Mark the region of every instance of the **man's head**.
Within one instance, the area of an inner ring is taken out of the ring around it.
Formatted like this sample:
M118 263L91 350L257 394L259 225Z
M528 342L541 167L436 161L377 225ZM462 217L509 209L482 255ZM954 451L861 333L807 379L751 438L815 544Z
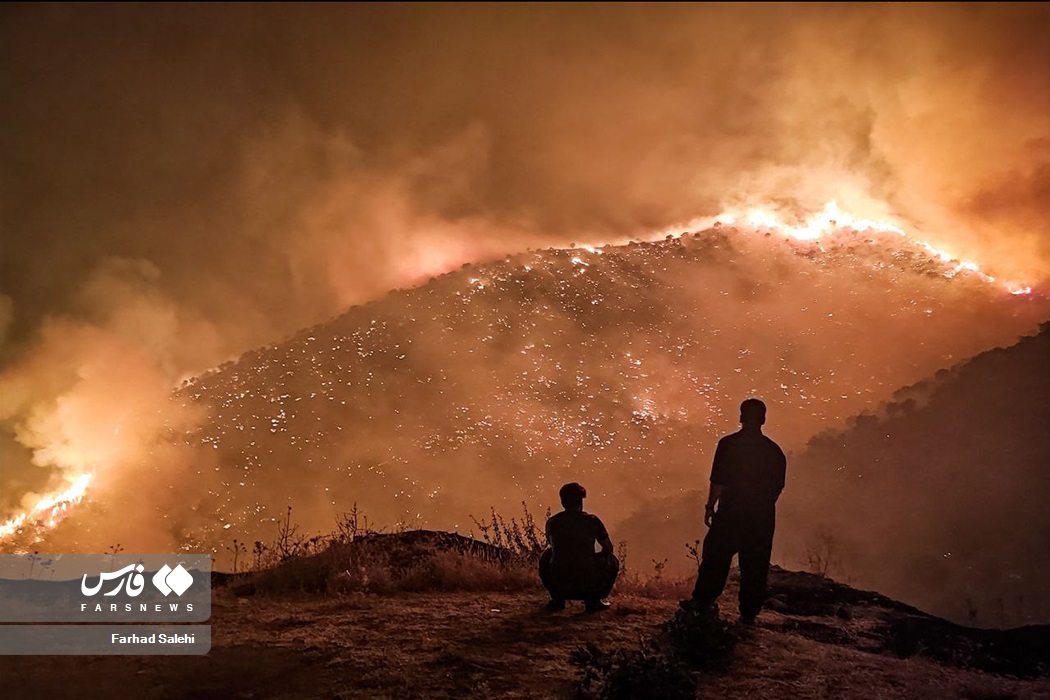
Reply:
M586 496L586 489L579 483L574 482L563 485L559 492L560 499L564 509L582 509L583 505L583 501Z
M760 399L750 398L742 402L740 409L740 423L746 428L760 428L765 422L766 410L766 406Z

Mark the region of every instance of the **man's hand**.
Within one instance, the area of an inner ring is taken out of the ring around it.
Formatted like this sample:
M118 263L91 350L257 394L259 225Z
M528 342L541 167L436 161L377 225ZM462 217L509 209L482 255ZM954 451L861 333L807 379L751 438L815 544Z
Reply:
M709 505L705 506L704 517L704 523L706 527L710 528L712 524L712 518L714 514L714 507Z

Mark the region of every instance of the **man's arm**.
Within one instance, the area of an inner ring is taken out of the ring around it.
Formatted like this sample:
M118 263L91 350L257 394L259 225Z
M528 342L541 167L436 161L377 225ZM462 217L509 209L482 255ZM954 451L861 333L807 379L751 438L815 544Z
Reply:
M724 437L717 445L712 467L708 499L704 511L704 525L710 528L715 508L723 493L728 465L728 455Z
M605 527L603 522L596 516L594 516L597 527L597 531L595 534L595 539L600 547L600 554L605 555L612 554L614 550L613 544Z
M710 527L716 504L722 495L723 487L722 485L712 482L710 488L707 503L704 510L704 522L705 526Z
M776 496L778 499L785 486L786 478L786 457L781 449L777 446L778 461L776 467Z

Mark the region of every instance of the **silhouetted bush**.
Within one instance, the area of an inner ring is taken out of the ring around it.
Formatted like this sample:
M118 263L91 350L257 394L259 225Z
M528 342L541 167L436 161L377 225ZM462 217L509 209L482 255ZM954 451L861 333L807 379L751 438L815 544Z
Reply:
M490 509L490 518L484 523L471 515L471 519L480 532L480 541L505 550L514 558L536 563L548 545L544 529L537 524L526 504L522 501L523 515L520 522L514 517L508 521L494 509ZM544 522L551 516L549 507L544 515Z
M589 700L616 700L634 698L694 698L697 690L697 675L702 672L726 670L732 660L738 636L733 628L718 616L717 609L702 612L679 610L656 638L644 642L639 649L603 651L593 643L576 650L570 660L581 672L576 687L580 696Z
M738 637L735 630L730 624L719 617L716 609L712 614L678 610L672 620L665 625L664 632L667 647L690 667L696 670L709 671L725 671L731 661Z
M694 572L684 576L668 576L666 569L669 560L658 561L651 558L652 572L641 572L629 562L626 543L622 541L618 543L617 554L621 567L614 589L614 593L634 595L642 597L666 599L671 598L680 599L690 595L695 577ZM688 550L690 545L686 544Z
M573 652L571 662L579 668L582 675L577 684L578 695L582 698L597 700L634 700L638 698L660 698L668 700L692 700L696 694L697 684L692 670L677 657L667 655L647 646L640 649L629 650L619 649L609 652L602 651L595 644L589 644Z

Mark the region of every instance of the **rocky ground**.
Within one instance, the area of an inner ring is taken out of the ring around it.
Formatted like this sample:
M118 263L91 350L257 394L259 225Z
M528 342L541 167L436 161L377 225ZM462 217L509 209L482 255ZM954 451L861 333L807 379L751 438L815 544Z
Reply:
M522 593L430 592L296 596L236 595L231 584L215 591L212 651L205 657L0 657L3 698L489 698L573 697L580 670L569 661L573 651L590 642L602 649L636 648L655 637L677 609L676 599L617 594L611 611L586 615L579 606L554 614L543 611L544 595L538 590ZM1050 628L1039 627L1003 632L958 627L872 593L857 591L814 576L777 570L772 577L770 606L753 629L742 629L727 670L706 672L697 677L699 698L966 698L977 700L1008 698L1050 698L1050 678L1047 674ZM723 598L723 617L734 620L732 585Z

